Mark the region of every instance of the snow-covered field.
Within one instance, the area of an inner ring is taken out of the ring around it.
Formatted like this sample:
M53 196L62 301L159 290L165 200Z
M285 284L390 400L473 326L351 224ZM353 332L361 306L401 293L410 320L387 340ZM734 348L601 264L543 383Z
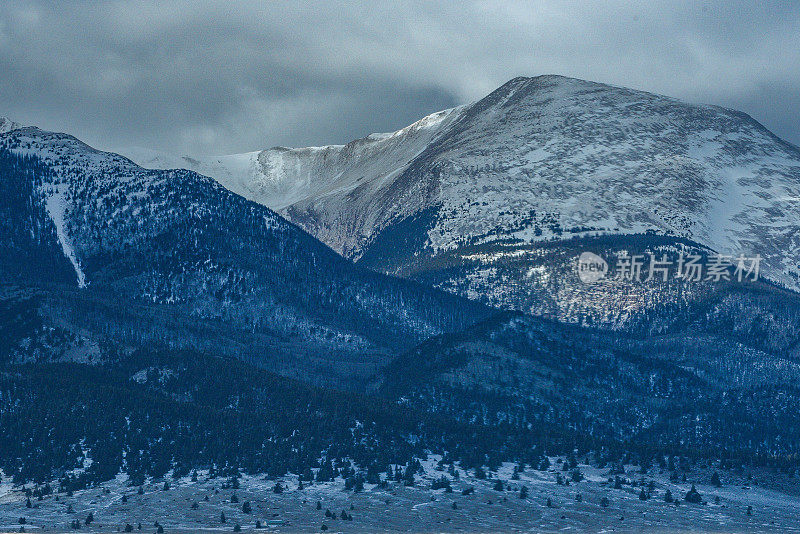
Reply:
M424 462L425 475L417 476L415 486L407 487L398 482L389 482L386 488L368 485L362 493L345 492L343 480L306 486L299 490L296 477L283 478L284 493L273 492L276 481L259 476L241 476L238 489L231 488L227 478L210 479L202 471L197 481L168 479L171 488L164 490L164 480L147 481L142 493L128 484L125 476L91 489L76 492L70 497L63 493L32 500L28 509L24 490L5 481L0 487L0 531L18 531L23 525L27 532L72 530L71 523L80 519L82 531L101 532L124 531L128 523L136 531L155 532L160 524L166 532L233 531L238 524L242 531L254 531L258 520L261 530L275 532L365 532L388 531L425 532L674 532L800 532L800 485L785 476L758 471L750 478L721 471L722 487L709 486L710 471L688 473L687 483L670 483L668 473L651 470L651 474L640 474L631 466L621 477L631 483L614 490L608 470L579 465L585 479L565 486L556 483L557 474L568 475L555 458L549 471L525 470L518 480L512 480L512 465L505 465L484 481L460 469L460 480L453 480L451 492L430 489L431 482L447 472L437 470L435 459ZM704 504L671 504L664 501L665 490L682 499L695 479ZM640 500L640 492L654 482L650 500ZM251 514L241 511L245 501L251 503ZM519 497L522 486L528 487L528 498ZM90 512L95 520L87 526L83 523ZM503 482L504 490L496 490L497 479ZM607 508L600 505L603 498L609 499ZM474 493L462 494L466 488L474 488ZM748 506L752 506L752 515L747 514ZM342 511L353 520L342 518Z

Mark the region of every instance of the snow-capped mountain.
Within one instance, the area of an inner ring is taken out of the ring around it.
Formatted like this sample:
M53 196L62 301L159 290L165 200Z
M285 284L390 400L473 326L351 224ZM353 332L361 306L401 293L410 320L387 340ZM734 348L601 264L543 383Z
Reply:
M22 127L22 125L9 119L5 117L0 117L0 134L8 132Z
M557 76L513 79L478 102L431 115L392 134L374 134L346 145L296 149L275 148L256 153L185 161L187 166L213 177L230 190L275 209L347 257L359 260L376 269L417 278L446 255L448 266L466 262L474 267L458 279L437 278L436 285L500 305L531 311L530 303L517 305L514 286L530 284L528 279L491 281L493 266L504 259L519 262L538 255L538 244L571 240L588 236L652 233L684 238L723 254L762 256L762 273L791 289L800 288L800 149L779 139L744 113L713 106L688 104L665 96ZM521 271L537 279L548 276L532 258ZM177 163L156 158L144 163L164 167Z
M259 511L266 491L312 518L311 529L332 518L328 502L352 510L363 531L385 523L388 498L406 526L419 524L419 506L427 506L432 531L464 524L494 527L480 518L518 517L536 517L539 530L573 513L575 525L588 525L595 516L628 523L633 502L648 526L663 525L663 509L696 529L708 510L738 509L729 516L751 527L751 489L731 501L732 480L767 488L753 467L768 468L777 486L791 495L800 445L800 294L769 284L604 281L584 286L572 270L580 251L673 254L681 249L702 255L732 236L758 253L785 244L785 256L794 262L792 197L796 190L796 149L773 138L751 120L725 110L688 106L660 97L553 77L514 80L479 103L433 115L395 134L375 135L339 148L285 149L201 161L139 152L149 166L193 166L252 199L268 202L354 259L353 263L273 211L192 170L147 170L120 155L98 151L69 135L19 127L0 135L0 469L6 494L0 518L20 517L28 528L58 529L79 514L99 514L88 530L130 522L137 516L168 521L167 529L220 528L223 512L236 527L277 514L274 501ZM722 498L688 510L655 498L655 477L692 476L691 468L723 471ZM710 200L734 163L759 178L729 181L744 205L770 213L774 226L743 213L748 231L761 232L759 244ZM497 313L478 303L427 286L488 302L585 324L624 326L628 332L608 332L514 312ZM700 154L666 157L697 137L685 122L715 129ZM268 526L296 529L303 519L294 512ZM776 531L791 523L793 509L777 515ZM792 278L771 255L770 275ZM244 491L241 506L215 489ZM775 506L757 505L762 515L787 506L790 496ZM578 457L597 466L583 478ZM197 488L210 499L189 507ZM385 276L374 270L399 273L422 283ZM560 502L546 507L556 486Z
M47 288L48 297L59 301L51 308L66 309L71 330L92 331L100 327L105 335L148 339L173 346L205 347L216 353L235 355L301 376L317 364L326 369L315 376L324 377L339 363L351 373L367 372L390 352L438 332L461 328L486 314L482 306L412 282L391 278L357 267L269 209L231 193L211 179L186 170L167 171L145 170L123 156L93 149L72 136L25 127L0 135L1 211L0 281Z

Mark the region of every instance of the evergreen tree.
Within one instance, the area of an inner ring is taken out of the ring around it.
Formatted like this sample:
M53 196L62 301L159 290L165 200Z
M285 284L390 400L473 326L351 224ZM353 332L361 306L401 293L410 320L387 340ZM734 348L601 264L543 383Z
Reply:
M702 503L702 496L697 490L694 484L693 484L690 489L687 493L684 500L690 503L697 504Z

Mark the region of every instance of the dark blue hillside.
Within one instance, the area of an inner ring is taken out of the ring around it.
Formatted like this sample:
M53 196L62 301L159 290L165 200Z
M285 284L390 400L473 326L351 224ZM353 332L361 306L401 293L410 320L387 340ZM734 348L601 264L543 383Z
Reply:
M146 171L121 158L94 151L70 137L45 134L49 151L38 157L13 153L37 142L36 130L28 142L9 136L0 163L4 192L0 266L6 281L21 286L47 287L47 312L67 329L87 332L95 343L100 335L130 344L157 343L172 347L203 348L238 357L311 382L358 379L373 373L389 354L438 333L461 329L487 315L485 306L409 281L394 279L356 266L268 209L231 193L211 180L188 171ZM54 193L64 205L62 239L67 240L78 265L73 267L62 248L52 219L44 205ZM84 275L88 287L77 288L76 270Z

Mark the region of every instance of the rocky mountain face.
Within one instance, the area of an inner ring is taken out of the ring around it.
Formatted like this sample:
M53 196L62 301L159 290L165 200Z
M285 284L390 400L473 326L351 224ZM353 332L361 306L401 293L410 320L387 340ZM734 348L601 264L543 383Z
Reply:
M357 267L270 210L231 193L212 180L190 171L146 171L124 157L95 150L70 136L23 127L0 136L2 167L2 273L5 283L46 289L47 314L58 324L83 337L82 346L96 347L103 337L135 345L151 342L174 347L188 346L237 357L311 381L368 375L393 352L437 333L463 328L487 314L483 306L404 280L394 279Z
M22 125L9 119L5 117L0 117L0 134L9 132L9 131L23 127Z
M536 288L550 285L575 258L565 256L592 245L580 243L583 238L653 234L687 241L723 255L762 256L762 274L795 291L800 285L800 149L779 139L744 113L712 106L689 104L649 93L556 76L513 79L477 103L433 114L392 134L375 134L342 146L295 149L277 148L244 155L177 161L152 156L144 163L156 166L185 165L213 177L229 189L275 209L342 254L376 270L420 280L501 307L549 315L562 320L581 321L571 304L584 296L584 289L567 279L547 292L553 303L543 307ZM590 309L595 321L615 328L625 324L626 319L604 317L604 310L619 304L617 287ZM566 263L538 261L559 247ZM625 292L625 300L642 299L639 287Z

